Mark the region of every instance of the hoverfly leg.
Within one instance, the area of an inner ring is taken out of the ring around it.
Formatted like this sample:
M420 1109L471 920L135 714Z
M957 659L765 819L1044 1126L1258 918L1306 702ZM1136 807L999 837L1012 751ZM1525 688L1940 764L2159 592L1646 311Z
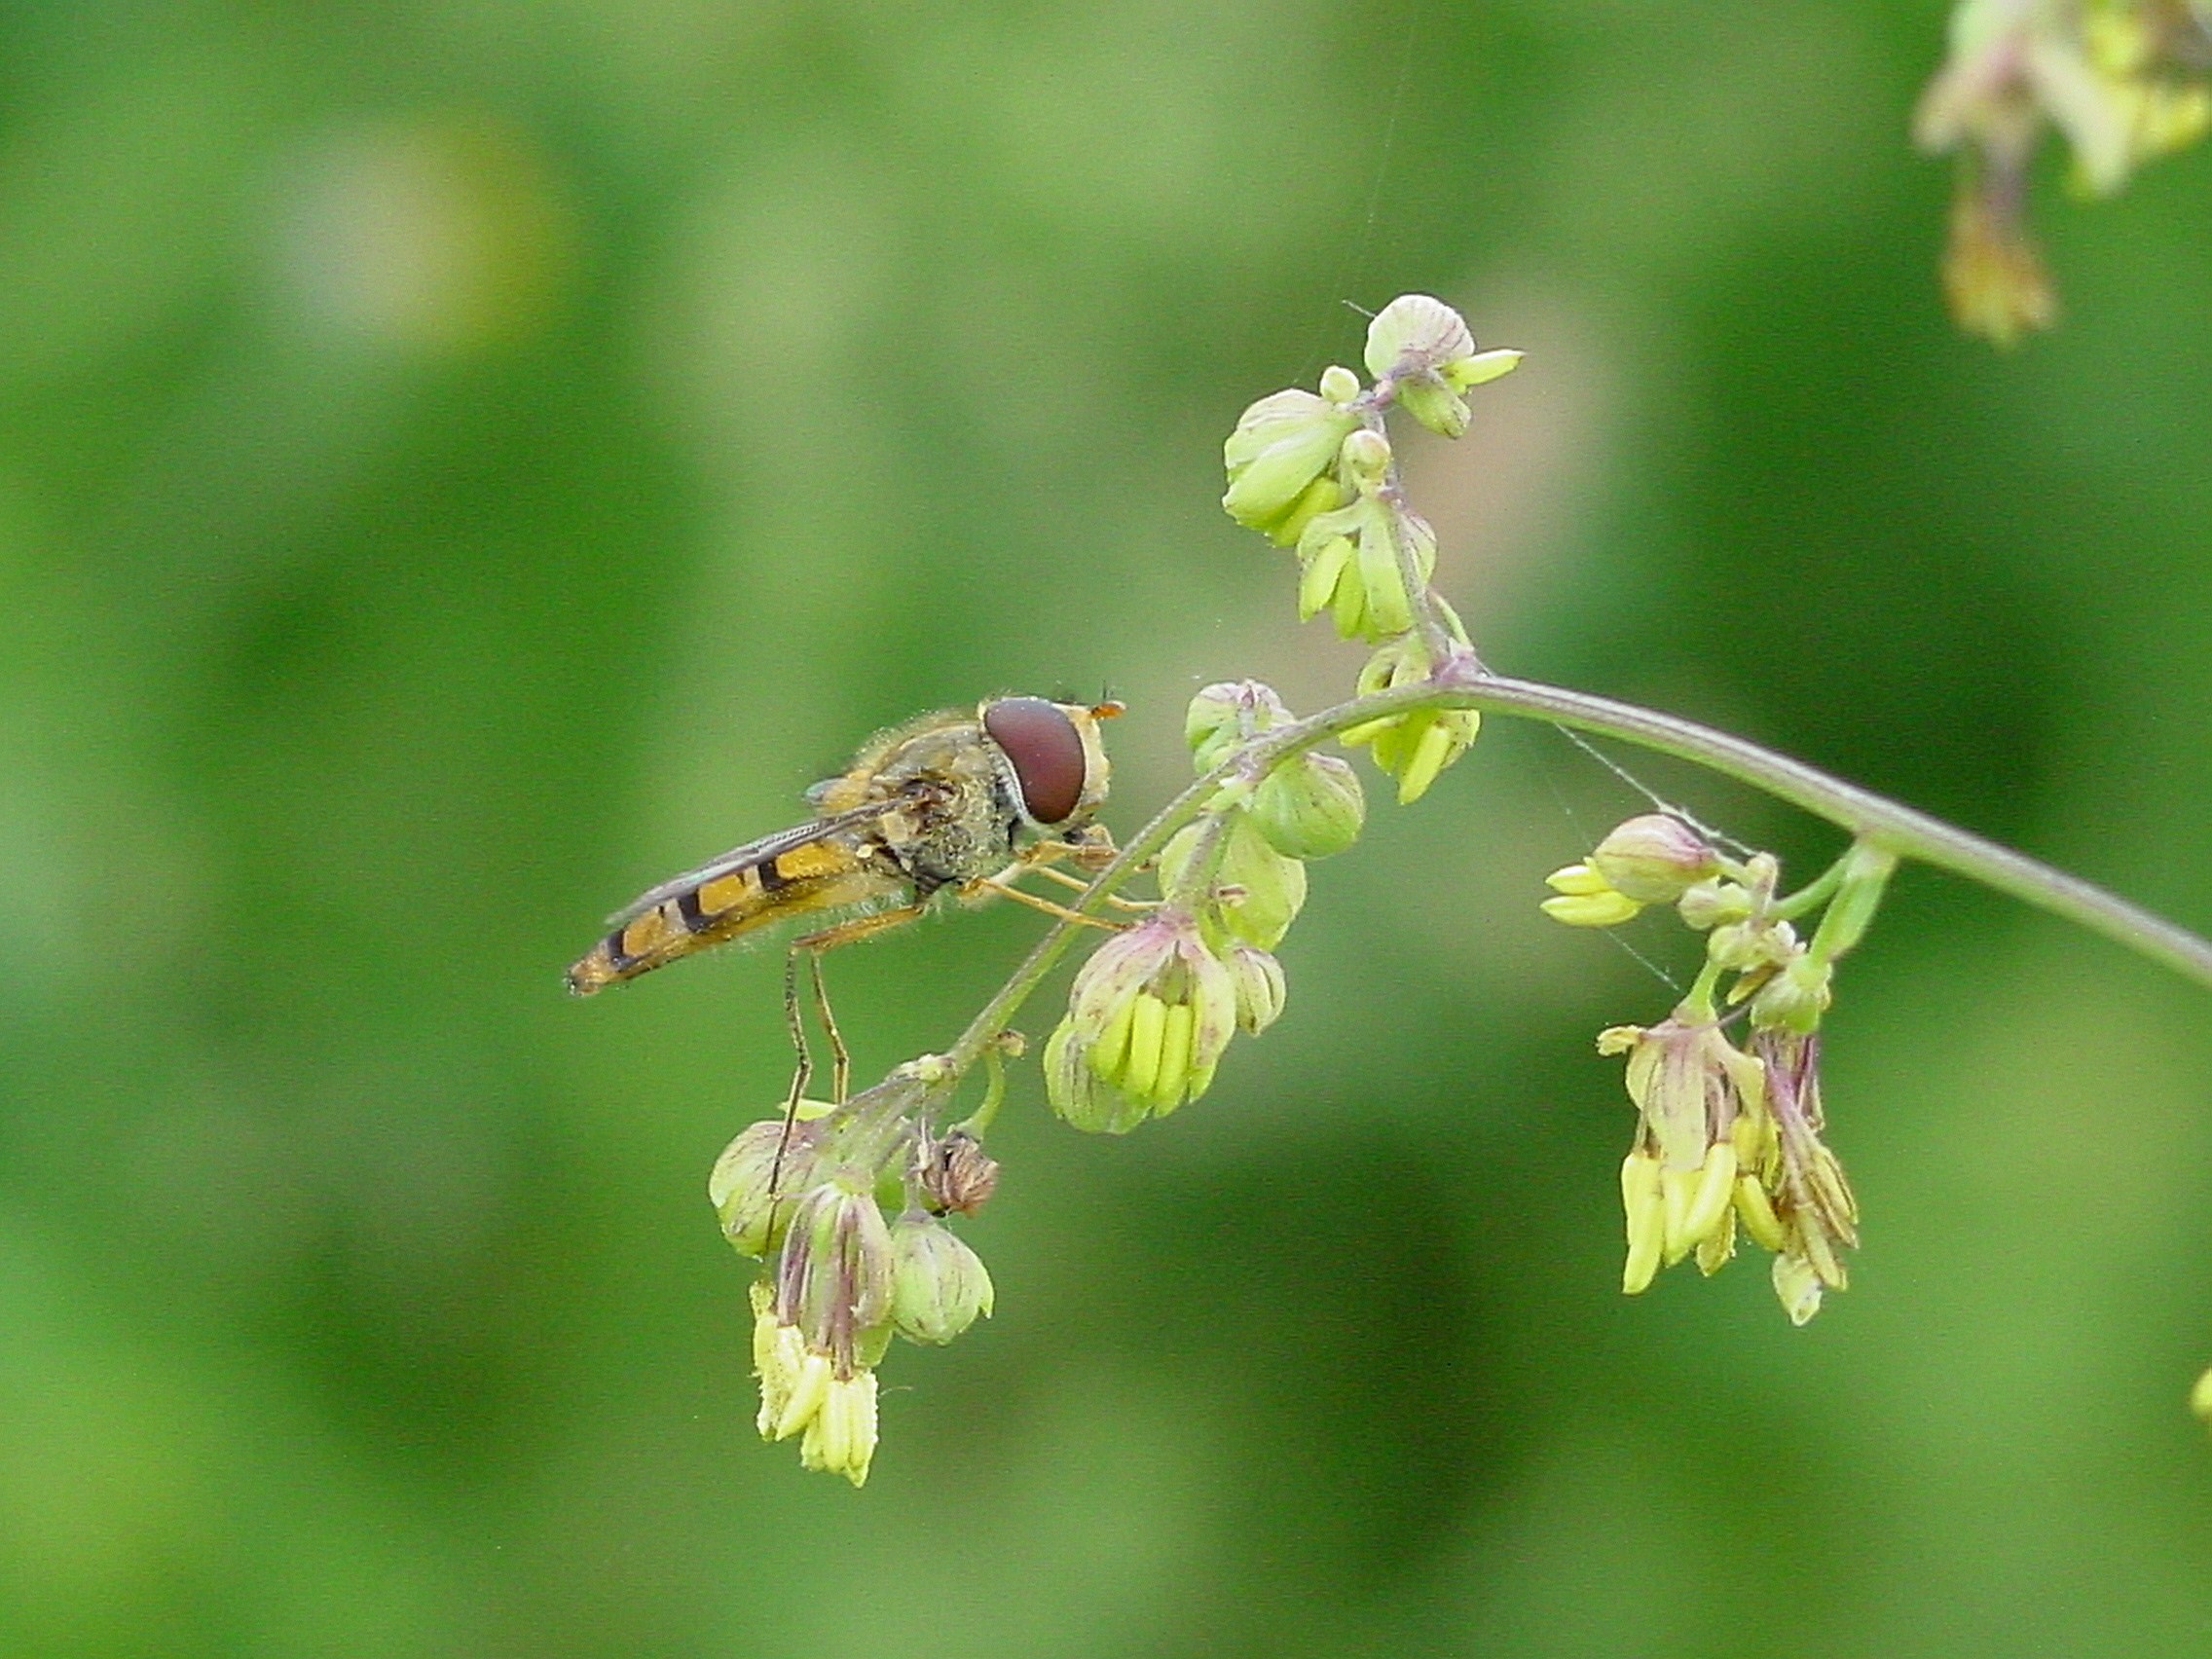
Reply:
M1024 891L1011 884L1011 877L1020 872L1017 867L996 876L981 877L962 884L959 890L963 900L972 903L983 895L994 894L1011 899L1062 920L1115 932L1124 931L1128 925L1084 914L1054 902Z
M820 950L808 950L807 954L813 1005L832 1056L832 1104L842 1106L847 1098L851 1065L849 1052L842 1039L826 991Z
M775 1226L775 1206L780 1199L780 1176L800 1103L812 1074L812 1061L798 1001L796 972L801 946L795 943L787 954L784 981L784 1004L788 1027L797 1058L784 1112L782 1127L770 1170L768 1235L773 1237ZM816 984L819 991L819 971L816 967Z
M1077 892L1088 892L1090 884L1061 870L1041 864L1030 866L1030 871ZM1130 900L1118 895L1107 895L1105 903L1114 908L1134 912L1148 912L1158 908L1162 902L1158 900Z
M813 1070L798 995L797 965L802 954L807 958L812 996L831 1051L833 1104L843 1105L849 1082L850 1056L830 1008L819 958L826 951L915 919L925 913L926 906L919 903L853 920L795 940L787 954L785 980L785 1011L797 1061L784 1116L784 1124L770 1171L769 1191L775 1195L798 1110ZM773 1234L773 1209L769 1228Z

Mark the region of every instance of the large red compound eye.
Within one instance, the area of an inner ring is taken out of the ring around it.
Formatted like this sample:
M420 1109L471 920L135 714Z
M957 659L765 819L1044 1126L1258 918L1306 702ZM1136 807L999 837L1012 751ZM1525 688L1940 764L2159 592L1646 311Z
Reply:
M1066 712L1042 697L1012 697L991 702L983 712L981 724L1006 755L1014 771L1026 812L1038 824L1053 827L1072 817L1081 801L1088 769L1083 739Z

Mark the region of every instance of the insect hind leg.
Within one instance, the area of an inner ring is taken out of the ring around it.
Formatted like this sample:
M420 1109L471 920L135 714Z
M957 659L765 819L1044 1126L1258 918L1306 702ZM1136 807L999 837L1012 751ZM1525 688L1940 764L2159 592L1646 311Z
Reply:
M818 949L806 950L813 1006L831 1052L832 1068L831 1102L835 1105L843 1105L847 1099L851 1066L850 1055L837 1025L827 994L822 966L822 952Z
M787 954L784 994L787 1022L796 1055L796 1064L784 1114L784 1124L768 1179L772 1206L779 1192L781 1171L806 1087L812 1078L813 1064L800 1007L797 980L799 957L807 959L812 999L831 1052L833 1104L843 1105L849 1084L850 1056L830 1010L821 968L821 955L827 951L919 918L926 912L926 903L917 903L854 919L793 940ZM769 1234L775 1230L772 1207Z

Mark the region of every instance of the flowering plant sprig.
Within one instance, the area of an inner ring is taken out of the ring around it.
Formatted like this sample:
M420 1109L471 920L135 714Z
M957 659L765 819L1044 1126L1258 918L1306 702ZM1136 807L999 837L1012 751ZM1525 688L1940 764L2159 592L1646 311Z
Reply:
M1640 1121L1620 1176L1628 1238L1623 1289L1633 1295L1647 1288L1658 1270L1692 1253L1708 1276L1732 1258L1739 1229L1773 1254L1773 1285L1791 1320L1802 1325L1818 1310L1824 1290L1847 1286L1841 1250L1857 1246L1858 1209L1839 1163L1824 1142L1818 1031L1830 1002L1834 961L1863 937L1897 860L1875 846L1856 844L1820 878L1795 894L1779 896L1780 864L1768 853L1731 860L1677 816L1648 813L1615 828L1587 859L1552 873L1544 911L1569 926L1617 926L1650 905L1673 905L1683 924L1706 935L1706 961L1687 994L1656 1027L1611 1027L1598 1036L1601 1052L1627 1054L1626 1085ZM1797 922L1814 913L1822 918L1809 942L1801 940Z
M2143 164L2197 141L2212 126L2212 28L2203 8L2190 0L1959 0L1950 19L1947 59L1924 92L1914 118L1914 136L1924 151L1957 156L1957 180L1941 275L1956 324L2004 348L2056 321L2057 300L2026 223L2029 166L2046 126L2057 129L2071 151L2070 186L2077 197L2101 198L2117 194Z
M2212 987L2212 943L2057 870L1735 737L1648 710L1491 673L1432 582L1436 538L1403 499L1386 421L1397 410L1447 438L1468 427L1466 391L1516 367L1520 352L1477 350L1460 317L1434 298L1405 296L1375 316L1363 357L1373 381L1331 367L1313 393L1286 389L1253 403L1225 446L1228 512L1298 557L1297 607L1369 648L1350 699L1301 719L1257 681L1222 682L1193 699L1184 727L1197 776L1114 853L946 1051L904 1062L871 1090L751 1125L725 1151L709 1184L727 1239L765 1268L752 1294L762 1435L799 1439L802 1463L866 1480L877 1442L875 1371L896 1336L930 1345L952 1340L993 1307L990 1276L948 1223L988 1199L999 1173L980 1144L1005 1091L1005 1062L1026 1047L1010 1023L1078 939L1106 921L1112 933L1081 968L1042 1056L1047 1097L1062 1120L1087 1130L1126 1133L1207 1093L1238 1032L1257 1037L1283 1013L1287 980L1277 953L1308 898L1307 863L1347 850L1364 826L1365 798L1351 766L1317 750L1333 739L1363 749L1409 804L1468 750L1485 711L1538 719L1703 763L1828 820L1853 838L1834 866L1792 893L1769 854L1737 855L1677 811L1633 818L1551 878L1545 911L1569 926L1611 927L1662 906L1703 938L1705 962L1691 988L1657 1025L1609 1027L1599 1046L1623 1057L1636 1123L1621 1176L1628 1247L1623 1289L1641 1293L1663 1267L1692 1255L1710 1274L1747 1238L1772 1253L1775 1290L1797 1324L1846 1282L1844 1252L1858 1245L1859 1211L1826 1135L1818 1059L1837 961L1862 940L1897 864L1913 858L1978 881L2101 933ZM979 1068L987 1083L977 1110L946 1128L952 1095ZM1130 902L1122 890L1150 873L1159 897ZM1107 920L1115 905L1140 910L1141 920Z

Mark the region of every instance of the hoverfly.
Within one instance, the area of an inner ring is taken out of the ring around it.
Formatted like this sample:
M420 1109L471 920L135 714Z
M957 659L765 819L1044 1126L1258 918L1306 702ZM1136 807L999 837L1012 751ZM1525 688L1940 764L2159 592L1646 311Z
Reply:
M1064 856L1088 864L1112 853L1112 843L1090 821L1106 794L1109 772L1097 722L1122 712L1118 702L1084 706L1016 695L983 701L975 711L937 712L879 734L861 750L846 770L807 791L813 821L742 845L642 895L610 920L610 933L567 971L570 990L585 995L782 920L858 908L859 915L793 941L785 999L800 1054L801 1084L809 1068L795 1006L795 964L805 953L815 975L815 998L838 1062L837 1097L842 1098L846 1059L821 990L818 954L915 919L947 888L971 903L997 893L1065 917L1065 908L1011 885L1030 868L1081 885L1044 866Z

